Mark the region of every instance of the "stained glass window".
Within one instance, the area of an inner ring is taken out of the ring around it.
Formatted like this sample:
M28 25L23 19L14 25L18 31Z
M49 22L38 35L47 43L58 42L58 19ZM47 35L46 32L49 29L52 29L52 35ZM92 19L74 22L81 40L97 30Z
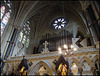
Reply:
M19 35L19 39L18 37L19 41L21 41L23 36L22 30Z
M29 37L30 29L29 24L30 24L28 20L23 26L23 27L19 35L18 41L19 40L23 45L24 43L25 47L28 47L29 43Z
M7 3L8 7L11 8L11 4L9 3Z
M1 9L1 20L5 12L5 6L2 6Z
M56 18L58 19L53 20L52 24L51 24L54 29L61 29L65 27L67 23L67 22L66 18L62 17L60 18Z
M5 5L3 6L1 6L1 35L2 35L5 28L9 20L11 11L11 4L9 0L7 1L5 0L4 3L5 1ZM5 6L8 6L9 7L8 12L5 12L5 8L6 10Z

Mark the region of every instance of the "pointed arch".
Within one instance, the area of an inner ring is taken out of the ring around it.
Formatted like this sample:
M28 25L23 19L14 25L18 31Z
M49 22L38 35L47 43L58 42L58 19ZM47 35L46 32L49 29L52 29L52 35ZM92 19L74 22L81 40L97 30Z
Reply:
M95 55L92 59L92 61L94 64L97 59L98 61L98 55Z
M92 59L93 64L98 71L99 65L99 56L97 55L95 55Z
M75 62L78 67L80 63L76 58L71 58L73 59L69 59L71 60L69 66L70 69L71 67L73 62Z
M84 56L84 58L83 56L80 60L80 64L79 67L81 68L84 61L85 61L91 66L89 67L94 67L93 63L92 62L90 58L89 60L89 58Z
M53 75L53 72L50 64L49 64L45 61L43 60L39 62L33 67L32 68L32 69L29 73L29 75L33 75L34 73L34 75L38 73L39 70L42 65L47 68L48 72L49 70L48 74L50 75Z
M11 10L11 2L9 1L5 1L3 6L1 6L0 10L1 8L1 18L0 16L1 22L1 37L2 35L4 30L10 18ZM8 9L6 6L6 5L9 7Z

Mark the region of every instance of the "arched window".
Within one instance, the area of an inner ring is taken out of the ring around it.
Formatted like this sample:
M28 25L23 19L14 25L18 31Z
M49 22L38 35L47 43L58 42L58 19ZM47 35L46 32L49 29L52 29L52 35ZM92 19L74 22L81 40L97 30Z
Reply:
M1 21L1 35L2 35L5 28L10 17L11 9L11 4L9 0L8 1L4 1L4 5L2 6L1 7L1 19L0 17ZM7 9L7 12L5 12L6 10L5 11L6 7L10 7Z
M5 6L1 6L1 20L5 12Z
M28 20L23 26L23 27L19 35L18 41L19 40L23 45L24 43L25 47L28 47L29 43L29 37L30 29L29 24L30 24Z

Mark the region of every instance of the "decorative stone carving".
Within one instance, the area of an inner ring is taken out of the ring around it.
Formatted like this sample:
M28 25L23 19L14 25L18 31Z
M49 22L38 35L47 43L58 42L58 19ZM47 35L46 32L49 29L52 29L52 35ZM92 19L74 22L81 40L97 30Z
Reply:
M33 67L38 64L37 63L37 62L43 60L48 61L46 62L50 61L49 62L48 64L52 65L51 68L52 68L54 73L56 73L55 69L54 71L55 67L54 66L56 65L53 64L53 60L55 64L55 60L58 60L59 56L59 55L58 51L55 52L51 52L38 54L30 55L26 55L25 57L28 61L28 63L32 62L33 63L32 66L31 66L29 71L27 72L30 72L30 75L36 75L38 72L37 73L36 68ZM78 59L76 60L72 60L75 61L76 61L76 63L78 64L76 65L80 65L78 66L79 70L78 68L79 74L80 75L82 75L82 70L83 72L83 76L84 74L84 68L83 70L81 66L83 65L81 64L79 64L84 61L84 60L82 61L81 58L82 60L82 56L83 58L85 54L86 58L84 59L87 60L88 61L87 57L88 58L89 58L91 60L92 58L91 59L88 57L90 56L94 56L98 54L99 50L98 52L98 49L92 47L88 47L86 48L82 48L78 49L81 50L76 52L77 55L74 54L70 56L69 55L65 56L67 55L64 55L64 59L65 57L66 59L69 63L69 67L71 63L73 61L70 61L74 58ZM14 62L15 66L15 70L17 71L17 68L21 61L23 57L22 56L18 56L16 57L11 57L10 59L6 60L5 67L6 68L2 71L5 71L6 73L6 69L9 71L13 70L11 68L11 67L13 64ZM94 69L96 68L92 69L94 68L89 68L92 70L88 72L91 72L91 76L93 72L93 75L96 70ZM32 67L35 72L36 70L36 73L34 74L33 70L31 73ZM68 74L71 76L73 73ZM91 65L90 65L90 67L95 67ZM81 62L79 63L77 63L77 62ZM67 71L71 72L69 70ZM70 67L68 68L71 69ZM81 51L81 55L80 53ZM68 57L68 61L67 59ZM86 54L87 53L89 54ZM7 65L8 64L10 65Z
M48 53L49 51L47 47L48 43L49 44L46 40L45 43L42 44L46 47L43 48L43 52L41 53Z

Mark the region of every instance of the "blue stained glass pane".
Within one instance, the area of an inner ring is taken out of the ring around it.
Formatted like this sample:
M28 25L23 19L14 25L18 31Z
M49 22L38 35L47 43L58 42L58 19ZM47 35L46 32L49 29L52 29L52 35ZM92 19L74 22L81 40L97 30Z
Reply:
M58 29L61 29L61 26L58 26Z
M0 29L3 31L4 31L4 28Z
M64 18L62 18L62 21L64 21Z
M62 18L58 18L54 20L53 21L51 25L54 29L61 29L65 27L67 23L66 18L60 17Z
M5 28L1 28L2 32L4 29Z
M3 1L6 3L6 0Z
M55 21L55 23L58 23L58 21Z
M62 19L58 19L59 23L61 20Z
M9 12L11 12L11 9L9 9Z
M61 23L66 23L66 21L65 21Z
M7 1L10 2L10 0Z
M66 25L62 24L60 25L64 27Z
M4 25L6 25L8 21L9 18L6 16L7 14L7 12L3 19L2 21Z
M6 26L6 24L2 22L3 25Z
M4 27L1 26L1 30L4 30Z
M5 27L5 25L1 23L1 26L4 27Z
M58 24L53 24L55 26Z

